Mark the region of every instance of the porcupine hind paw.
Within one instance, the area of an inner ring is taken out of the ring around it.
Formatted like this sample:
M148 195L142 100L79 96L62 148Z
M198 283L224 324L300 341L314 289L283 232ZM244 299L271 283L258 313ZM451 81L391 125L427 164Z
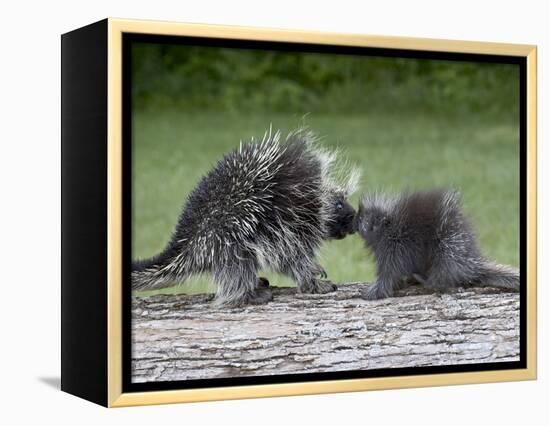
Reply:
M256 289L254 293L248 299L248 304L253 305L261 305L266 304L272 300L273 300L273 294L271 290L267 287L260 286ZM269 285L269 280L264 279L268 287Z

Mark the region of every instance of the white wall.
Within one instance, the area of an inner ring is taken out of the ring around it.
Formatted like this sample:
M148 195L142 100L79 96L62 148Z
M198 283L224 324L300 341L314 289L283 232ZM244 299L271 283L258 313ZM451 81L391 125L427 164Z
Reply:
M28 420L100 425L128 423L135 424L252 424L256 426L303 423L312 424L387 424L460 425L482 423L503 425L548 424L549 365L548 332L549 289L545 285L546 271L543 260L543 243L539 244L539 380L534 382L482 385L316 396L106 410L58 391L50 384L59 378L60 211L60 34L108 16L378 34L539 44L539 165L550 160L546 141L550 99L546 77L550 74L548 20L543 1L382 1L317 1L308 3L296 1L246 2L241 0L180 2L160 0L138 1L37 2L4 0L1 4L0 101L3 108L0 123L1 244L2 292L0 299L0 356L4 360L0 365L0 421L4 424L22 424ZM540 219L548 215L549 194L539 193ZM542 190L549 176L548 166L539 168L539 186ZM540 241L548 232L548 225L540 221ZM14 417L9 423L2 420Z

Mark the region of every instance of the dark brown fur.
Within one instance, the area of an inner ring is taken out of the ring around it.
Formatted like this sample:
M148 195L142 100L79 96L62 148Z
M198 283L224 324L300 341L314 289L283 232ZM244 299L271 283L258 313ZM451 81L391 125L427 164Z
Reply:
M435 190L422 192L408 193L392 198L377 194L364 197L360 204L356 220L356 228L368 247L373 250L378 272L377 281L362 292L362 297L368 300L390 297L402 285L413 280L433 290L446 291L462 286L484 286L497 287L512 291L519 291L519 274L517 270L507 266L495 264L485 259L480 252L474 232L463 214L458 193L454 191Z

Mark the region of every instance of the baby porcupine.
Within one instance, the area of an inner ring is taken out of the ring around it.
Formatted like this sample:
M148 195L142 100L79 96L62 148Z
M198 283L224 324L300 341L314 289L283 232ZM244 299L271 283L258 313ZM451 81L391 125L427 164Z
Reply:
M369 248L373 250L377 268L377 281L362 291L362 297L368 301L392 296L399 287L412 280L432 289L442 291L462 286L482 286L503 288L512 291L519 291L519 272L511 267L492 263L481 255L474 233L463 214L459 194L455 191L435 190L431 191L407 193L393 198L377 193L366 196L361 200L355 223L356 229Z
M281 141L280 133L267 132L262 141L252 141L225 155L199 183L189 196L170 241L160 254L150 259L134 262L132 270L132 289L151 289L185 281L191 275L211 272L217 287L215 304L232 307L267 302L273 298L264 278L258 278L257 271L263 267L286 275L295 281L301 293L325 293L337 289L332 283L320 279L326 273L315 261L315 253L325 239L340 239L353 232L354 208L345 200L356 184L358 175L353 169L344 177L335 152L324 150L317 145L315 135L306 129L297 129Z

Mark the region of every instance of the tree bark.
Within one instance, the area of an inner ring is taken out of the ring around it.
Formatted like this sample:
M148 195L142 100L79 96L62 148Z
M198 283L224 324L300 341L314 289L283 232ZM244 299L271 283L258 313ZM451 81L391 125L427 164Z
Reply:
M450 294L428 294L421 288L415 286L403 291L396 297L375 301L366 301L359 298L360 283L340 285L337 292L321 295L297 294L295 288L273 288L274 300L267 305L230 309L215 308L210 303L213 295L163 295L133 299L132 314L132 382L163 381L280 374L287 374L423 366L450 365L519 360L519 295L486 288L469 288Z

